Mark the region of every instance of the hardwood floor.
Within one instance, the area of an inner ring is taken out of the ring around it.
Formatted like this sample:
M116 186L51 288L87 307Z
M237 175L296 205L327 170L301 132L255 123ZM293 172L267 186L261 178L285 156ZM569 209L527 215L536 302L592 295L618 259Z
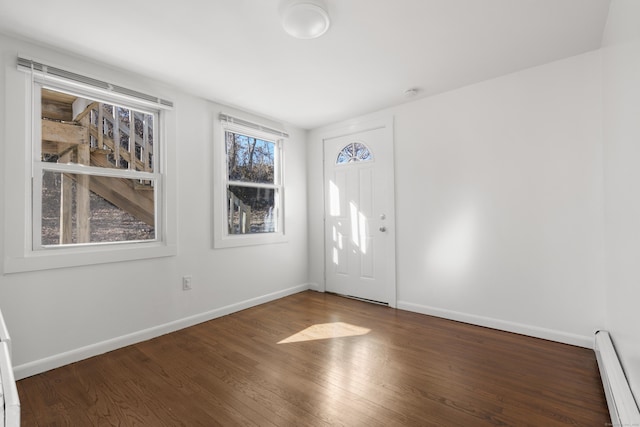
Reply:
M318 426L323 425L367 426L522 426L605 426L610 421L594 353L590 350L384 307L332 295L307 291L19 381L23 426L143 425L147 426L200 425Z

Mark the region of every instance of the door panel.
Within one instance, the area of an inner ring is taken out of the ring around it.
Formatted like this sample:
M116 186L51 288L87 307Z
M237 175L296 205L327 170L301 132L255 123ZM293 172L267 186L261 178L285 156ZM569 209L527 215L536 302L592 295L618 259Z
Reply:
M325 206L326 290L332 292L385 303L395 306L395 237L393 183L393 154L391 132L387 125L374 129L353 133L324 140L326 202Z

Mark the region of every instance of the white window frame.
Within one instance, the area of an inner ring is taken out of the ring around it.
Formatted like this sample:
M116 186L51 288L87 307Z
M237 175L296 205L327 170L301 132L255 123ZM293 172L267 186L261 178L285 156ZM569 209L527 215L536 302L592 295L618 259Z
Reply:
M225 119L219 121L220 125L219 131L215 132L214 144L215 148L214 163L218 172L216 176L217 185L214 185L214 203L217 208L214 212L214 248L223 248L280 243L287 241L285 231L285 189L284 166L286 134L282 132L277 134L259 125L248 126L234 122L229 116L222 115ZM275 208L277 219L276 232L237 234L229 234L228 226L227 189L229 185L237 185L250 187L275 188L276 192ZM276 158L274 160L274 173L276 182L272 185L264 184L229 181L228 166L226 148L226 132L232 132L275 143ZM241 121L245 124L251 122Z
M48 75L44 72L26 71L19 67L15 70L7 69L5 88L16 100L23 99L23 107L6 113L7 121L7 135L12 145L6 148L5 154L15 158L22 152L25 163L15 163L5 175L5 189L7 204L13 206L12 210L5 208L5 242L4 273L31 271L171 256L177 255L175 211L166 201L175 198L174 190L168 191L166 174L169 134L175 135L175 114L169 101L164 105L136 97L137 92L131 90L132 95L115 92L65 78ZM42 170L137 179L151 179L155 181L155 240L72 244L44 246L35 243L40 241L40 222L33 220L34 216L41 216ZM154 173L145 172L49 163L40 161L41 139L41 91L43 87L74 94L114 105L129 107L138 111L153 113L156 118L154 138ZM7 177L14 177L22 175L24 179L24 192L19 192L20 182L9 183Z
M112 245L133 244L158 242L163 240L163 227L156 226L163 224L161 211L158 207L163 184L162 161L161 156L154 156L154 172L137 171L132 169L107 168L75 164L51 163L41 161L42 135L42 125L34 126L32 156L32 175L33 179L32 190L32 247L34 251L45 250L57 250L68 247L79 246ZM42 178L44 172L68 173L78 175L97 176L152 181L154 194L154 238L142 241L132 241L94 242L57 245L42 245L42 233ZM154 117L154 135L162 142L162 136L158 130L162 121L162 110L145 107L134 101L121 102L106 101L94 90L89 87L79 88L61 82L49 83L45 79L36 77L33 84L34 96L34 120L42 116L41 109L42 90L47 89L70 94L100 102L148 114ZM160 154L163 147L159 147Z

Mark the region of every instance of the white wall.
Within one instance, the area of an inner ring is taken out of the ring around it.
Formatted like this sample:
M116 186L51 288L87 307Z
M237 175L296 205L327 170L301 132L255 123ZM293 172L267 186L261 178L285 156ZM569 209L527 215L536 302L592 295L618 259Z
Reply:
M606 251L607 325L637 401L640 397L640 289L640 2L633 0L613 0L603 42L604 86L604 132L606 216Z
M395 133L398 303L400 307L589 347L593 331L605 325L605 307L609 307L609 324L637 390L639 358L636 302L638 295L637 243L630 238L640 235L636 219L640 204L628 184L637 172L633 160L637 149L631 142L640 133L634 120L638 111L638 45L615 42L614 34L625 34L624 17L637 6L616 0L608 30L611 46L604 51L606 169L607 173L608 291L605 305L603 238L602 61L601 52L588 53L410 103L332 126L337 127L377 117L395 117ZM95 64L57 51L0 36L0 154L5 166L13 161L4 155L23 142L5 138L12 125L4 120L13 102L5 96L6 75L16 72L13 63L18 52L168 98L176 103L175 147L177 175L170 178L176 189L178 256L0 276L0 305L14 339L14 360L20 377L53 366L305 288L309 277L317 290L323 287L322 176L322 149L319 138L327 128L306 132L286 126L291 135L286 158L288 244L221 250L211 250L212 139L214 118L220 110L235 111L136 75ZM7 192L16 191L2 170L0 219L3 225L12 206L5 206ZM192 273L195 288L187 293L180 290L180 277ZM257 117L252 118L280 127L284 125ZM2 241L6 238L5 227L0 227Z
M603 203L601 127L602 118L600 52L592 52L399 106L375 115L394 115L395 131L398 307L591 347L594 331L604 325L603 280ZM309 196L310 278L322 289L322 164L321 135L328 130L323 127L310 133L308 153L310 192ZM348 121L331 127L347 126Z
M14 361L17 376L21 377L191 324L254 304L307 288L306 159L305 132L300 130L200 99L149 79L0 35L0 157L3 163L0 186L2 225L16 207L5 205L10 196L24 189L20 177L4 176L10 164L24 162L24 158L8 158L6 154L21 153L26 141L9 138L22 123L7 123L5 118L16 100L7 99L5 81L16 73L15 62L18 53L171 100L175 102L175 138L169 142L177 156L173 173L168 175L169 185L175 188L176 200L169 200L170 206L176 207L178 255L164 258L9 274L0 276L0 305L14 342ZM221 136L213 129L217 115L222 110L277 127L285 127L292 137L286 142L286 217L287 243L232 249L212 249L212 224L213 138ZM181 291L181 277L187 274L193 275L193 291ZM8 238L5 227L0 227L1 240Z

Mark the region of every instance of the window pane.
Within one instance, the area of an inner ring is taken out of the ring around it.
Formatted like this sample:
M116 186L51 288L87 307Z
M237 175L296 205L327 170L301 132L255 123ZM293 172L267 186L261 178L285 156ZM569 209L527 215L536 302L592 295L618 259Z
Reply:
M41 102L42 112L42 162L72 163L109 168L128 169L153 172L153 133L154 115L118 106L103 103L96 100L43 88Z
M227 193L228 221L228 234L268 233L277 231L277 216L275 209L276 194L277 190L273 188L261 188L237 186L229 186Z
M364 144L360 143L350 143L343 148L338 155L336 162L338 164L372 160L372 156L370 151Z
M241 134L227 131L226 134L226 149L229 181L234 181L275 184L274 170L275 162L275 142L267 141Z
M154 193L152 185L129 179L73 174L64 174L56 172L44 171L42 181L42 220L41 241L42 245L54 245L84 243L115 242L150 240L155 240Z

